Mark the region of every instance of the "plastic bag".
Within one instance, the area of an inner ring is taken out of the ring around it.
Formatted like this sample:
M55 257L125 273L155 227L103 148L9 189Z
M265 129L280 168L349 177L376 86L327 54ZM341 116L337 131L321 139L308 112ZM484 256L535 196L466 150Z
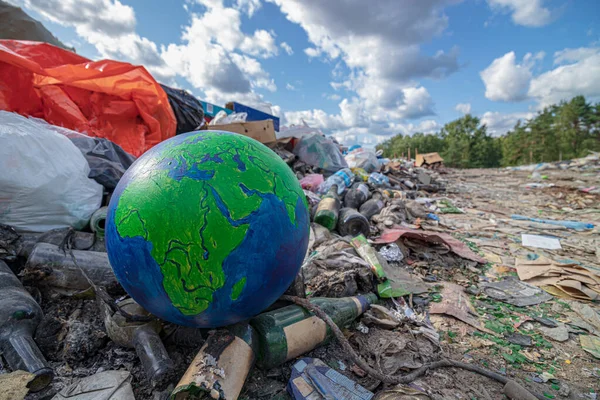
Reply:
M345 160L350 168L360 168L364 169L368 173L374 172L380 170L380 163L375 152L371 150L359 148L345 156Z
M294 148L293 152L300 160L309 165L320 168L326 171L335 172L343 168L347 168L348 166L337 145L327 138L319 134L311 134L303 136Z
M45 120L34 118L29 119L30 124L40 124L42 129L46 129L51 130L67 137L81 152L86 159L90 168L90 172L88 177L95 180L110 191L114 190L118 182L130 165L135 161L135 157L125 152L121 147L106 139L102 138L92 138L75 131L69 129L48 124Z
M0 111L0 187L3 193L0 197L0 222L24 231L43 232L53 229L71 226L79 230L85 226L94 212L100 207L103 189L101 185L88 177L90 170L88 163L76 146L65 136L58 133L39 121L31 120L14 113Z
M202 105L199 100L185 90L171 88L165 85L161 84L162 89L167 93L168 100L177 122L176 134L186 133L196 130L204 124L204 111Z
M300 181L301 187L304 189L309 190L313 192L316 192L320 184L324 183L324 179L323 175L319 174L310 174L303 177Z
M153 146L174 135L176 130L176 120L165 92L144 67L110 60L92 61L76 54L45 43L0 39L0 109L45 119L49 123L78 131L90 136L106 138L119 145L130 154L138 156Z

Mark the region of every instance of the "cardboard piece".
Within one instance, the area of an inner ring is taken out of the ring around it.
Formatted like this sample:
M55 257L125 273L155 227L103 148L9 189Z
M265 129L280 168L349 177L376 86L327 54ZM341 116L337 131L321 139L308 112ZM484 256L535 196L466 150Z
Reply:
M237 133L250 137L264 144L276 142L276 137L272 120L266 120L264 121L260 121L237 123L209 126L208 129L213 130L219 130Z
M519 278L523 281L542 288L553 295L557 295L557 290L561 292L559 297L591 301L600 298L600 275L594 271L574 263L558 263L544 257L541 257L536 260L530 260L516 259L515 265ZM549 290L550 287L554 288Z
M443 162L443 158L436 152L432 153L418 154L415 161L415 166L419 167L423 165L430 165Z
M430 310L430 314L444 314L452 316L469 325L483 332L495 335L493 331L489 330L479 321L478 316L467 295L461 286L452 283L444 282L443 285L443 289L441 293L442 297L442 301L438 303L432 303Z

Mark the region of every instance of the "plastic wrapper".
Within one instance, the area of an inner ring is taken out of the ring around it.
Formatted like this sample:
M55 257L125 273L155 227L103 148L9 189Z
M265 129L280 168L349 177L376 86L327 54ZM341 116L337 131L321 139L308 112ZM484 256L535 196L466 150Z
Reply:
M202 105L199 100L185 90L172 88L161 84L162 89L167 93L168 100L177 122L176 134L186 133L196 130L204 124L204 111Z
M316 192L320 184L322 184L324 181L323 175L319 174L309 174L300 180L300 183L303 189L309 190L313 192Z
M0 40L0 96L0 109L16 112L22 115L42 118L54 125L61 126L84 133L89 136L106 138L119 145L128 153L138 156L156 144L174 135L176 130L176 120L165 92L144 67L110 60L91 61L79 55L45 43L9 40Z
M380 170L380 163L375 152L371 150L359 148L345 156L345 160L350 168L360 168L364 169L368 173L374 172Z
M48 128L48 125L35 120L30 120L17 114L0 110L0 178L0 186L2 193L0 200L0 222L24 231L45 232L52 229L71 226L79 230L85 226L94 212L100 207L103 189L101 185L88 177L90 170L88 163L77 147L66 137Z
M348 166L337 145L331 140L319 134L310 134L302 137L298 143L294 148L293 152L300 160L309 165L320 168L326 171L335 172L343 168L347 168Z

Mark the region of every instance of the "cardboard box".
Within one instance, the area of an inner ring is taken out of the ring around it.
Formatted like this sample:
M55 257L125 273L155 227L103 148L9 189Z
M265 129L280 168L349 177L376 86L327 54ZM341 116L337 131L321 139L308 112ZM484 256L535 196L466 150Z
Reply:
M417 154L415 162L415 166L419 167L423 165L430 165L443 162L443 160L436 151L435 153Z
M207 130L219 130L237 133L250 137L264 144L272 143L276 141L276 137L272 120L267 120L263 121L258 121L220 125L207 126Z
M278 117L272 115L248 106L235 102L230 102L226 104L226 108L236 113L247 113L246 121L254 121L273 120L274 130L278 132L279 131L280 121Z

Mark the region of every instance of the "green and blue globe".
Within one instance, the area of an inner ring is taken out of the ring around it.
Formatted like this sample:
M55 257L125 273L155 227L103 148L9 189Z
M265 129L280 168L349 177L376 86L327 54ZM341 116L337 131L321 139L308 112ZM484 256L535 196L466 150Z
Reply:
M182 325L207 328L228 325L254 316L269 306L287 289L298 273L307 249L309 233L309 217L306 199L297 179L289 167L271 150L251 138L222 131L199 131L176 136L154 147L139 158L128 170L117 185L110 202L106 228L106 243L109 259L117 278L126 291L146 310L165 320Z

